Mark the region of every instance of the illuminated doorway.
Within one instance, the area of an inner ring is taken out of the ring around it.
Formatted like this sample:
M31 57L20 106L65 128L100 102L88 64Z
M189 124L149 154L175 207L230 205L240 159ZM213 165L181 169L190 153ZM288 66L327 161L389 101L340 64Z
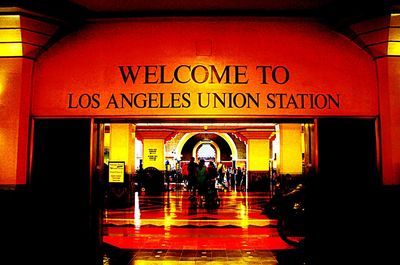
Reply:
M207 142L202 142L198 148L196 152L197 161L198 160L205 160L206 162L208 161L212 161L212 162L216 161L216 150L214 146L211 143Z
M195 158L197 162L202 159L224 165L225 168L231 168L235 171L238 167L244 172L247 191L267 191L270 185L272 173L285 174L296 176L302 175L306 168L314 167L315 153L314 126L311 122L303 123L212 123L207 124L201 123L166 123L107 123L102 125L104 129L103 133L102 160L107 168L109 161L124 161L125 179L135 182L135 175L139 169L154 168L164 174L185 174L184 170L191 157ZM134 183L133 187L139 183Z
M269 240L274 239L269 233L274 233L270 226L274 221L261 214L261 205L269 199L272 191L273 173L290 174L292 178L302 177L305 167L312 167L314 162L314 126L313 122L301 123L199 123L110 123L100 124L104 128L102 136L103 140L102 152L107 155L98 160L104 161L105 168L109 162L124 161L125 170L124 183L107 183L110 177L104 175L106 195L106 200L114 199L113 204L105 203L102 222L104 231L103 238L104 242L122 248L141 248L148 243L145 235L160 235L160 239L184 247L193 243L206 245L213 241L207 236L217 231L225 235L230 235L250 228L252 233L260 233L262 240L251 246L255 248L270 244ZM197 160L203 159L225 165L230 174L236 174L236 169L240 167L244 172L243 190L233 186L219 191L222 199L221 208L211 210L199 207L193 208L188 199L189 195L185 186L177 188L175 174L182 176L181 181L185 180L185 166L193 156ZM140 189L141 185L147 181L142 178L156 179L151 174L163 174L165 183L170 189L161 190L157 193L147 193L148 187ZM200 228L198 238L208 238L204 242L195 238L191 238L191 243L182 239L183 228L188 226ZM215 240L214 244L223 244L224 239L232 242L232 248L239 248L243 238L230 239L223 236L221 241ZM115 237L116 227L123 227L128 237ZM273 246L278 249L288 247L279 243ZM201 229L206 224L213 229L208 231ZM230 226L231 230L216 228ZM140 170L146 171L143 175L138 176ZM110 174L109 171L104 170L104 174ZM156 246L148 244L149 249ZM253 230L252 226L261 228ZM133 235L137 240L131 241Z

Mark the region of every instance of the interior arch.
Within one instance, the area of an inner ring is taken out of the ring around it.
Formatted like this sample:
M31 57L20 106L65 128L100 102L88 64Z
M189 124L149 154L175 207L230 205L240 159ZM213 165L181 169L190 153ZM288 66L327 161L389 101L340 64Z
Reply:
M234 142L230 136L226 133L217 133L213 132L209 134L216 134L222 138L227 143L230 148L231 152L231 160L237 160L238 158L238 151L236 146ZM191 133L186 133L180 140L177 145L176 150L176 158L177 160L181 160L181 158L182 150L185 144L189 139L195 135L201 133L199 132L193 132Z

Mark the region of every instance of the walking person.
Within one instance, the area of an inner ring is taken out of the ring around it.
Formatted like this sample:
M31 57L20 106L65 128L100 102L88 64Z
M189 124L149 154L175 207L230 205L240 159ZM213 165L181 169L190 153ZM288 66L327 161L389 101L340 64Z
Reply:
M190 193L190 196L196 196L197 177L197 170L198 166L196 162L194 157L191 157L190 161L187 167L188 175L188 189Z
M243 181L243 172L240 167L237 168L236 177L236 190L239 191L243 191L242 187Z
M207 190L206 180L207 176L206 177L207 171L205 165L205 161L202 159L201 159L197 168L197 184L198 194L200 198L200 199L204 198L205 194Z

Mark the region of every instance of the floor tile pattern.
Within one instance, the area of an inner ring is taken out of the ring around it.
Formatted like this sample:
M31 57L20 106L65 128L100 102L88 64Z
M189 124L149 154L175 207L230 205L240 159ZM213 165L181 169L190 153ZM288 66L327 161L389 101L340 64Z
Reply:
M106 250L103 264L127 265L172 264L297 264L292 258L289 263L285 263L281 256L288 257L297 251L281 240L276 231L276 220L270 219L262 213L263 207L268 200L268 193L226 192L218 192L222 202L218 208L209 208L201 207L198 203L190 201L188 191L170 191L157 196L148 196L138 193L134 194L134 201L130 207L121 208L105 209L103 217L103 240Z

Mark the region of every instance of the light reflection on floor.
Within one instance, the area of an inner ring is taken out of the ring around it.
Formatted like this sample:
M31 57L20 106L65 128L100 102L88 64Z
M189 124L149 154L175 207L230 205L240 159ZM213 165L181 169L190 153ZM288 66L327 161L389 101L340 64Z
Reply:
M250 225L257 226L267 226L273 224L274 220L269 220L266 216L261 214L261 204L267 200L267 196L259 193L252 194L241 192L237 192L221 193L222 202L220 208L216 209L209 209L193 206L188 199L188 194L185 192L171 192L161 196L135 196L135 200L140 202L131 207L122 209L106 209L104 215L103 221L104 225L127 225L142 226L151 225L168 227L175 226L183 226L187 225L202 226L208 225L223 226L231 225L245 228Z
M183 190L179 192L167 192L160 196L143 196L136 194L133 199L135 203L131 207L116 209L108 209L104 212L103 225L103 242L118 249L125 250L131 250L129 265L165 264L277 264L276 251L282 251L292 249L278 237L275 226L277 220L269 219L262 212L262 206L268 198L267 194L259 193L232 192L220 193L221 201L220 207L216 209L209 209L195 206L188 200L189 194Z

